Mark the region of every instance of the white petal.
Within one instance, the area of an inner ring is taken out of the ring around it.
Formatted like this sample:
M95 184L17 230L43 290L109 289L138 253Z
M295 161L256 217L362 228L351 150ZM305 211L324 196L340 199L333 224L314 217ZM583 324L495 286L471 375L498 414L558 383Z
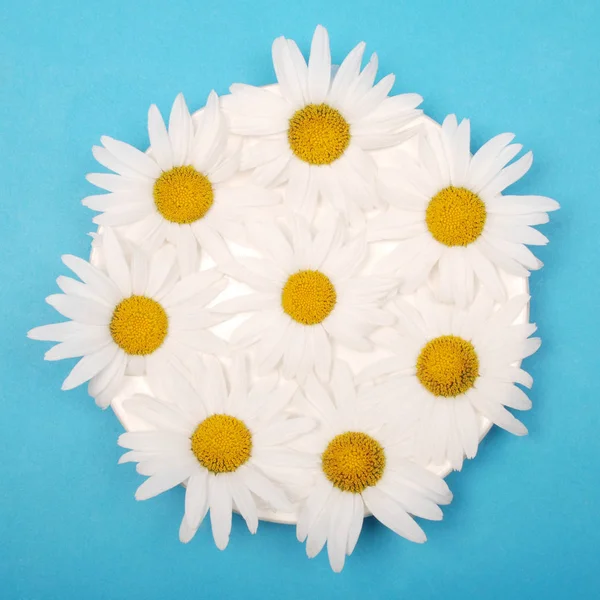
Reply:
M148 283L145 291L146 295L153 297L157 297L159 292L173 269L176 257L176 252L174 247L170 245L166 245L152 255L149 268Z
M323 477L320 477L308 497L301 506L298 516L296 533L298 541L303 542L305 541L309 531L313 526L318 516L328 501L333 491L333 487L331 483Z
M157 106L151 105L148 115L148 130L152 154L163 171L167 171L173 168L173 156L170 139L163 119Z
M76 336L53 347L45 353L44 359L50 361L78 357L94 353L101 349L112 341L111 337L107 328L103 327L97 327L92 330Z
M329 39L327 31L324 27L318 25L313 36L308 66L308 94L310 102L316 104L320 104L324 101L329 90L331 74L331 60Z
M178 166L185 165L189 155L191 146L193 133L193 126L192 119L185 101L183 94L179 94L174 102L170 115L168 131L171 143L173 154L173 165Z
M283 356L283 373L285 378L290 379L297 376L300 380L299 365L306 350L307 340L307 333L304 326L294 322L290 324L289 334L286 338L286 347Z
M256 504L248 488L234 476L229 478L229 489L235 506L245 521L249 530L252 534L256 533L258 526L258 516Z
M278 81L281 89L282 95L296 107L301 107L304 103L304 99L300 77L296 70L287 41L284 37L279 37L273 42L272 51L273 62L276 75Z
M467 249L469 260L472 267L476 275L497 301L504 301L506 297L506 292L505 287L501 280L495 267L480 251L476 245L471 244Z
M319 554L327 540L327 536L332 515L331 497L330 499L322 508L308 532L306 544L306 552L308 557L312 558ZM341 493L337 489L332 487L330 496Z
M452 181L453 185L460 187L465 185L467 178L469 165L471 156L470 151L470 123L469 119L464 119L457 128L452 141L453 149L452 162Z
M474 458L477 453L479 438L479 422L471 404L466 398L455 398L453 401L456 424L463 449L467 458Z
M237 314L252 311L261 310L265 308L274 308L278 305L273 296L268 294L252 293L227 300L213 307L213 311L231 314Z
M184 224L179 227L176 246L178 264L180 268L181 275L185 277L197 270L198 254L198 246L196 238L189 224Z
M354 494L353 499L353 503L352 520L349 529L346 551L347 555L351 555L355 548L359 538L362 529L364 518L364 502L361 495L357 494Z
M59 313L68 318L81 323L92 325L108 325L112 315L112 310L105 305L88 299L58 294L47 296L46 302L55 308Z
M107 306L114 306L114 303L107 300L102 295L97 293L92 287L86 283L61 275L56 278L56 283L61 290L68 296L77 296L80 298L86 298Z
M178 409L177 404L169 405L147 395L139 394L125 400L123 404L125 410L158 429L168 429L180 432L184 435L189 434L190 425L190 421L182 411Z
M267 187L275 185L290 163L291 155L290 151L285 151L284 153L273 160L257 167L255 169L252 174L252 180L257 185Z
M98 225L109 227L115 227L132 224L142 220L147 217L149 213L149 209L147 203L136 203L122 206L107 211L102 214L97 215L93 218L93 222Z
M312 335L313 350L314 356L315 370L318 377L323 381L327 381L329 378L331 370L332 358L332 350L329 338L323 327L318 325L313 328Z
M186 544L190 542L198 531L190 526L187 520L184 515L184 518L182 519L179 531L179 538L182 543Z
M528 433L527 428L499 403L489 400L475 390L471 390L466 394L474 407L498 426L516 435L522 436Z
M491 212L508 215L512 215L527 214L539 212L549 212L559 209L560 205L554 200L549 197L528 195L521 196L513 195L503 195L497 197L489 202Z
M270 505L274 510L290 510L290 504L283 491L255 468L248 465L243 465L235 472L250 491Z
M211 91L208 98L207 103L202 113L194 141L193 163L196 169L203 173L207 173L215 166L222 155L227 140L225 128L219 105L219 99L215 92Z
M285 203L295 213L310 216L314 211L317 201L318 193L319 189L317 175L318 171L311 169L310 165L300 160L296 159L291 161L288 167L289 171L289 180L286 189Z
M74 388L89 380L107 366L112 360L119 350L117 346L113 344L109 344L96 352L92 354L85 356L77 363L63 383L61 390L69 390Z
M333 80L328 98L329 103L334 106L339 106L339 99L344 97L348 90L351 84L359 74L360 68L365 47L365 42L360 42L346 57L340 66Z
M312 419L301 417L286 420L282 422L280 421L276 422L272 425L256 433L254 437L257 443L266 446L277 446L281 444L286 444L314 429L315 423Z
M399 535L413 542L422 543L426 541L426 537L424 532L408 514L388 496L381 491L376 487L368 487L362 494L364 500L368 508L379 521L387 527Z
M229 180L238 172L240 165L240 154L239 151L231 155L226 157L209 170L208 177L212 184L217 184ZM220 198L215 195L215 203L218 205Z
M220 233L208 226L200 220L195 223L192 228L199 242L202 251L206 251L218 266L225 265L232 257L230 252Z
M84 330L82 324L72 321L65 322L41 326L32 329L27 333L27 337L34 340L63 342Z
M473 189L479 190L481 183L490 171L490 167L499 154L515 137L513 133L503 133L492 138L482 145L472 158L470 163L469 172L469 181Z
M189 452L190 448L189 436L185 436L178 432L172 431L137 431L133 432L127 432L120 435L117 442L119 446L138 451L147 452L151 454L157 454L181 456L186 456L190 458Z
M121 246L114 232L108 227L103 234L103 252L109 277L117 284L123 296L127 297L131 295L131 274Z
M409 513L415 516L432 520L441 520L443 517L443 513L436 503L414 488L399 482L395 481L390 477L381 481L379 485L384 493L397 502ZM461 451L461 461L462 459L462 449Z
M388 74L383 78L371 89L366 93L357 105L349 110L349 116L350 120L355 120L360 118L367 114L381 104L388 94L393 86L396 77L392 74Z
M274 160L286 152L289 148L285 139L277 139L273 140L260 140L256 143L252 145L244 145L242 150L241 163L242 170L252 169L258 166Z
M333 571L339 573L343 568L346 555L347 544L353 517L354 502L353 501L354 494L341 492L339 495L333 508L327 538L327 547L330 564Z
M93 185L111 192L117 192L130 191L135 188L140 184L140 180L132 180L119 175L104 173L90 173L86 175L86 179Z
M187 483L185 498L185 518L192 529L196 530L200 525L208 510L208 472L204 469L198 469L195 473L191 475Z
M343 361L337 361L334 365L331 381L331 385L336 403L337 409L354 408L356 401L356 391L353 379L353 375L347 363Z
M95 399L97 404L106 407L111 403L125 373L127 362L127 358L124 352L117 352L109 364L96 375L90 379L88 387L88 393Z
M92 153L95 159L102 165L108 169L122 176L135 181L139 181L148 182L148 178L132 166L127 165L114 156L109 150L101 146L94 146L92 149Z
M133 295L144 295L148 284L149 270L149 263L148 256L142 251L137 248L132 254L131 275L131 290Z
M156 162L146 154L126 143L112 138L108 136L102 136L101 141L107 150L120 161L124 164L134 169L143 175L152 179L156 179L160 176L161 172L160 168Z
M143 484L138 487L135 494L136 500L142 501L151 498L164 492L178 485L188 478L190 474L190 470L189 465L184 464L165 472L159 473L148 478Z
M84 282L88 284L100 295L104 296L107 301L111 304L116 304L122 297L121 293L114 282L109 279L104 273L86 261L77 256L69 255L62 255L62 262L70 269Z
M488 184L481 190L480 195L485 198L490 198L498 194L525 175L530 168L533 162L533 156L532 152L528 152L522 157L504 169Z

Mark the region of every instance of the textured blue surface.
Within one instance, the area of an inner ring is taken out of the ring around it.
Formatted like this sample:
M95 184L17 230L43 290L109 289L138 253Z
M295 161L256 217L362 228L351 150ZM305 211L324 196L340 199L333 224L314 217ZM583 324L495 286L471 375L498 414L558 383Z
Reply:
M600 214L600 89L599 48L600 4L595 0L416 1L370 0L207 2L201 0L168 2L108 0L102 2L23 0L3 3L0 42L0 356L0 597L6 600L29 599L280 598L592 598L600 596L597 556L600 545L598 472L600 404L595 376L598 370L598 237ZM476 146L498 132L511 131L537 158L528 177L513 188L516 193L539 193L557 198L564 207L543 230L553 242L538 252L547 267L532 276L532 317L538 324L545 344L526 365L535 377L534 409L523 417L531 436L519 439L495 430L484 442L479 457L448 479L456 497L441 523L424 523L430 541L422 546L410 544L368 519L356 551L340 576L330 572L325 554L309 562L291 527L262 524L253 538L236 516L230 547L222 554L214 546L206 526L189 546L180 545L176 536L184 504L181 489L140 504L132 496L141 479L131 466L117 467L119 425L111 412L100 413L82 388L65 394L58 390L71 365L42 363L44 345L24 338L29 327L53 321L54 313L42 300L56 290L54 278L63 272L61 253L88 254L92 214L78 202L91 191L83 176L95 167L89 148L105 133L145 146L145 114L152 101L165 111L181 89L194 109L202 105L211 87L223 94L231 82L267 83L273 80L269 44L280 33L295 38L306 51L314 26L320 22L330 29L334 59L339 60L360 39L379 54L382 71L397 73L396 91L419 91L425 98L424 108L438 121L448 112L471 117Z

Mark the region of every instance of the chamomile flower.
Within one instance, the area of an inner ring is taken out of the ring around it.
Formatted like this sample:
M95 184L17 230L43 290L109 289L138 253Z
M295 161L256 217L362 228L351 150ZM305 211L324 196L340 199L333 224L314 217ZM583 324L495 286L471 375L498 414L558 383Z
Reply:
M505 288L499 274L499 269L525 278L531 271L543 265L526 246L547 244L547 238L532 226L548 222L547 212L560 208L556 201L542 196L502 195L503 190L521 178L529 169L533 160L531 151L507 166L523 146L511 143L514 134L505 133L492 138L471 157L470 150L470 125L467 119L458 124L455 115L449 115L444 121L440 132L432 131L421 139L418 163L406 158L393 169L381 169L380 191L393 207L372 221L370 230L371 240L400 240L385 264L403 278L403 292L412 293L431 275L435 276L435 289L443 302L455 301L464 307L474 298L477 281L499 302L506 298Z
M274 223L249 225L249 236L262 258L241 258L227 266L228 274L255 289L254 293L231 299L216 306L214 310L234 314L251 311L255 313L232 333L231 342L242 347L257 345L257 363L259 372L268 372L282 363L284 377L303 379L313 367L321 379L328 379L332 358L332 342L363 352L373 348L368 336L377 327L393 323L394 316L380 307L396 283L392 280L358 275L368 248L362 236L345 243L342 224L333 218L313 236L307 222L298 217L294 221L291 233Z
M289 510L289 503L283 491L267 475L271 463L286 465L291 456L285 445L314 428L314 422L306 417L288 418L283 412L296 390L296 385L289 383L267 392L249 383L244 360L236 356L227 379L218 359L209 359L197 380L203 384L198 388L182 373L166 382L167 397L160 399L139 395L125 402L124 409L147 423L153 430L129 432L120 436L119 445L132 450L121 457L120 462L138 462L137 471L149 478L136 490L136 499L143 500L153 497L182 483L186 484L185 511L179 533L182 543L190 541L209 512L214 542L221 551L228 545L232 522L232 510L237 510L244 519L251 533L255 533L258 526L257 499L276 510Z
M277 196L250 186L234 187L225 185L239 169L239 151L228 152L228 132L220 109L218 96L212 91L205 107L195 124L181 93L174 101L167 128L157 107L152 104L148 116L148 129L151 146L149 152L145 153L128 144L105 136L101 138L103 146L93 147L93 155L99 163L116 174L94 173L86 176L91 183L110 192L85 198L82 204L101 213L94 218L96 224L124 227L124 235L153 250L166 240L176 245L181 272L185 275L196 270L198 258L198 243L217 263L229 255L222 237L239 231L241 224L257 209L280 201Z
M279 87L277 92L243 84L231 85L231 96L223 98L223 106L230 119L233 132L245 136L259 136L258 142L244 146L242 169L254 169L253 176L257 183L267 186L285 183L286 201L294 211L311 219L320 195L352 218L377 205L375 178L377 172L369 151L394 145L413 134L405 128L422 111L414 110L423 100L417 93L387 97L394 83L394 76L390 74L374 85L378 64L375 53L361 72L361 65L365 44L361 42L348 55L333 76L328 33L321 25L314 32L308 65L294 41L281 37L275 40L272 51L275 71Z
M480 293L468 310L436 303L426 294L418 294L417 309L401 298L395 300L400 317L397 329L380 330L378 341L388 347L393 355L367 367L359 377L359 381L382 377L386 379L373 393L398 415L418 421L415 437L415 455L421 462L442 465L448 461L454 469L461 470L464 456L472 458L476 455L483 426L483 418L516 435L525 435L528 429L504 407L527 411L531 406L531 401L523 390L515 384L531 387L533 381L530 375L519 367L520 362L539 348L541 339L528 337L537 329L534 324L514 324L515 320L526 308L529 298L526 294L515 297L495 311L493 302L487 294Z
M420 543L426 541L425 533L410 515L439 521L443 516L438 504L448 504L453 497L444 480L411 460L407 441L412 433L410 421L395 419L390 411L374 410L367 391L356 387L351 372L346 364L339 362L334 365L329 390L311 374L307 379L304 388L305 397L312 411L319 415L320 427L311 443L314 479L308 495L300 507L297 525L297 537L300 542L306 541L306 553L311 558L316 556L326 543L330 563L333 571L342 571L346 556L352 553L358 540L366 510L388 528L408 540Z
M226 287L226 280L215 270L202 271L180 279L175 264L176 259L174 247L166 245L150 257L136 249L128 261L114 232L107 227L99 240L106 265L105 272L80 258L70 255L63 256L63 261L82 281L62 276L56 280L63 293L49 296L46 301L70 321L34 328L27 334L32 339L60 342L45 354L46 361L82 357L64 381L62 389L66 391L89 381L89 392L103 408L108 406L123 380L124 375L146 375L151 385L155 382L160 385L167 364L174 356L185 357L191 352L223 353L228 351L227 344L206 329L222 321L222 317L211 313L204 307Z

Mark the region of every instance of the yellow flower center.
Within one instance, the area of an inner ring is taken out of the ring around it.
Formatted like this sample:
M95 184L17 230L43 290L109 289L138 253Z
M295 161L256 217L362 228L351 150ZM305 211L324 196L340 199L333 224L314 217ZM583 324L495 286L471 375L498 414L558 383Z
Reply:
M430 200L426 212L426 222L431 235L439 242L447 246L466 246L478 239L484 228L487 214L485 204L478 195L465 188L449 186L441 190Z
M337 299L335 288L328 277L319 271L313 270L304 270L291 275L284 286L281 299L283 310L295 321L304 325L315 325L321 323L332 311L335 306Z
M130 355L147 355L152 353L162 345L168 332L168 317L163 307L156 301L145 296L135 295L123 300L115 307L109 327L112 338L117 345Z
M216 474L233 472L249 460L252 449L252 435L244 422L237 418L226 414L215 414L202 421L191 436L191 448L199 463L209 471Z
M336 487L344 492L359 493L363 492L367 487L376 485L383 475L386 463L385 453L381 445L373 437L361 432L347 432L336 436L331 440L321 457L322 461L322 470L329 481Z
M459 337L451 335L447 335L432 339L423 347L417 360L417 376L421 384L435 396L454 397L464 393L473 386L479 374L479 361L474 347L470 342Z
M338 110L326 104L310 104L296 111L289 121L288 136L289 145L294 154L303 161L313 165L325 165L330 164L341 157L349 145L350 139L350 126Z
M200 173L193 166L178 166L162 173L155 183L153 190L154 202L159 213L168 221L180 224L190 224L205 216L212 205L214 197L212 185L206 176Z

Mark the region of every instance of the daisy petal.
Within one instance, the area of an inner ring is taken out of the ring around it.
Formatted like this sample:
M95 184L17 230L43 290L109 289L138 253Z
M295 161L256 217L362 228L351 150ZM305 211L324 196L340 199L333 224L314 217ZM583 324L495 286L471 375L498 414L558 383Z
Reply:
M318 104L323 103L329 90L331 74L331 60L329 39L327 31L324 27L318 25L313 36L310 55L308 65L308 96L311 103Z
M75 366L62 384L62 390L69 390L74 388L89 380L97 374L110 363L119 350L115 344L110 344L93 353L83 357Z
M152 155L154 156L161 169L165 172L173 168L173 156L170 139L163 119L157 106L151 105L148 115L148 129Z
M387 527L399 535L411 541L418 543L422 543L426 541L426 537L424 532L408 514L388 496L381 491L376 487L368 487L362 494L364 500L368 508L379 521Z

